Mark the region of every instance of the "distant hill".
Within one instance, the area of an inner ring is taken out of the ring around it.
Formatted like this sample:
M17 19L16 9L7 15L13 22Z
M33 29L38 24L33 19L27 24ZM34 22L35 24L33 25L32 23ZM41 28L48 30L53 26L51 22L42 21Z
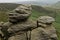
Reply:
M54 11L48 9L41 6L33 6L35 5L32 6L33 10L35 10L41 13L53 13Z
M6 12L7 11L8 12L14 9L21 4L13 3L0 3L0 11L5 11ZM53 15L51 16L55 15L53 14L51 13L55 13L54 12L54 11L48 9L41 6L32 5L33 10L34 10L40 13L45 13L45 15L48 15L46 14L51 15L51 14Z
M23 1L21 2L17 2L17 4L29 4L41 6L43 5L47 5L47 3L39 1Z
M20 4L8 3L0 3L0 11L9 11L14 9Z
M60 1L58 1L58 2L50 6L53 8L55 8L60 9Z
M0 11L9 11L14 9L20 5L21 4L13 3L0 3ZM47 10L44 8L40 6L32 5L32 7L35 11L36 10L40 12L44 12L43 11L45 12L49 10ZM35 3L35 2L34 1L34 3ZM50 12L51 11L49 11L49 12Z

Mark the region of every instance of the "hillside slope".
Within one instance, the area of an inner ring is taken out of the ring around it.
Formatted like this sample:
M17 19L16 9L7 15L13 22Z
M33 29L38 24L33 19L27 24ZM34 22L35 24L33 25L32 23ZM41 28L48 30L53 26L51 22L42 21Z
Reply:
M0 11L9 11L14 9L20 4L8 3L0 3Z

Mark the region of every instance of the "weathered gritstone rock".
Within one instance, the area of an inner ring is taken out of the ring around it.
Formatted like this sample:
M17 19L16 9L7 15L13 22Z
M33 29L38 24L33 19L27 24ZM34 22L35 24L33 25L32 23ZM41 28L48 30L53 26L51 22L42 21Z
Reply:
M49 16L42 16L38 18L38 21L42 23L51 23L55 21L54 18L53 18Z
M3 34L7 35L5 36L6 38L6 40L28 40L28 34L27 36L28 32L28 31L32 31L30 30L34 28L38 26L34 26L36 25L33 23L34 22L29 19L29 18L31 14L31 5L22 5L24 4L21 5L12 11L8 14L9 16L9 22L4 23L4 25L3 25L5 30L4 31L8 32ZM30 37L30 36L29 35L29 37Z
M38 18L37 23L37 28L33 30L32 29L31 36L31 40L57 40L57 37L56 30L53 26L52 23L55 21L54 18L47 16L42 16ZM46 25L46 23L47 23L47 24Z
M28 19L31 14L31 8L32 10L31 5L22 5L24 4L21 5L9 13L9 21L12 22L10 21L15 22Z

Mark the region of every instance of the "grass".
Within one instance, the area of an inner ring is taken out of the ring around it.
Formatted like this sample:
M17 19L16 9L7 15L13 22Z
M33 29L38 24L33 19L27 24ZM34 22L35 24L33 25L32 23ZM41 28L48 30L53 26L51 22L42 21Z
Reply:
M7 13L4 11L0 11L0 23L2 21L6 22L8 17Z
M58 39L59 40L60 40L60 23L56 23L55 21L54 25L57 31Z

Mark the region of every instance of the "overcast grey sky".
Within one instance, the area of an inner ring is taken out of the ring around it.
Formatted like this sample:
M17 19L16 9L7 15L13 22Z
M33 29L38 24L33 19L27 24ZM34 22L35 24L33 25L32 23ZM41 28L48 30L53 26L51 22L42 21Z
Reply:
M21 1L19 2L24 1L36 1L34 0L0 0L0 2L18 2Z
M2 2L17 2L21 1L19 2L24 1L34 1L45 2L49 3L50 2L55 2L60 1L60 0L0 0L0 4Z

